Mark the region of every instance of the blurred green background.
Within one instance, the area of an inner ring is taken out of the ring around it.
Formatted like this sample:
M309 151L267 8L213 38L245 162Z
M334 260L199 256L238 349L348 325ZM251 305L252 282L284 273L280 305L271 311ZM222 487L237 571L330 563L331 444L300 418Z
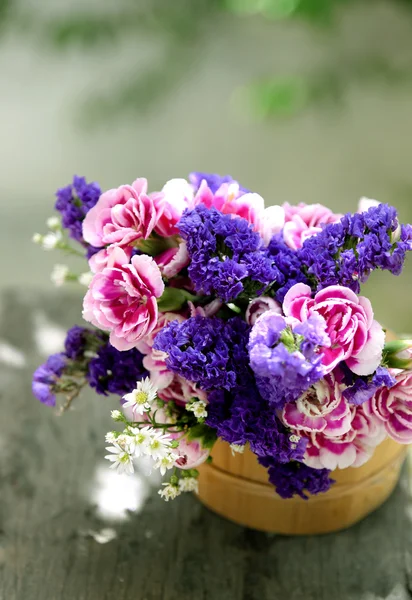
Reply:
M158 189L169 178L186 176L192 169L232 175L245 186L262 194L268 204L291 202L323 203L340 212L355 210L360 196L364 195L397 205L403 221L412 221L412 0L147 0L117 0L16 1L0 0L1 152L0 286L50 287L49 273L54 262L66 262L64 257L35 248L31 241L33 231L45 232L45 220L52 212L55 189L70 182L73 172L99 182L104 189L130 182L139 175L148 177L151 190ZM371 297L378 318L394 329L412 333L412 315L409 298L412 291L412 264L410 260L401 280L377 272L363 290Z

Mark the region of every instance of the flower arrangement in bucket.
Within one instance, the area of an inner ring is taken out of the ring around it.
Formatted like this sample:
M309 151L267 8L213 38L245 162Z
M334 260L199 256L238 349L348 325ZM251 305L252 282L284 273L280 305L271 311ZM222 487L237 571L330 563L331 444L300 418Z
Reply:
M188 178L168 181L160 192L148 193L145 178L102 193L98 185L76 176L72 184L57 191L56 210L61 214L48 220L50 231L45 235L36 234L35 241L48 250L56 248L86 257L90 269L77 276L58 264L51 276L56 284L77 280L88 288L83 301L83 317L91 326L76 326L68 331L64 351L51 357L33 373L33 394L46 405L55 406L57 395L63 396L62 409L68 408L84 386L90 385L99 394L120 396L120 404L110 413L117 426L106 435L107 455L111 468L132 473L138 457L149 457L165 479L159 493L166 501L194 490L210 508L238 522L261 529L297 533L338 529L352 523L385 499L395 485L404 453L401 446L412 442L412 341L389 338L375 317L370 301L361 294L361 284L378 268L400 275L407 252L412 249L412 226L399 224L396 208L363 198L355 214L338 215L318 203L264 207L264 199L230 178L194 172ZM384 473L391 475L379 494L373 486ZM362 503L346 514L357 498Z

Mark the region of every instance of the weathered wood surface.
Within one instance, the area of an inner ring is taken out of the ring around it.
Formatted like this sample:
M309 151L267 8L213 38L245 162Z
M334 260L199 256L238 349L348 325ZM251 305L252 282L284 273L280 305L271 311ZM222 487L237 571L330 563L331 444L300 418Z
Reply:
M406 475L393 496L380 510L350 530L334 535L304 538L291 538L262 534L233 525L208 512L191 496L167 504L157 497L154 488L140 511L131 514L127 521L112 524L98 516L92 495L96 485L96 469L104 465L104 433L110 426L109 412L115 401L87 393L69 414L59 417L30 397L30 373L43 359L36 348L33 323L44 328L43 317L66 328L79 320L79 297L64 292L49 297L23 291L3 293L0 302L0 388L1 399L0 434L0 600L241 600L402 600L412 598L412 506ZM1 346L5 341L24 353L27 365L20 368L5 364ZM102 545L91 533L110 527L115 538Z

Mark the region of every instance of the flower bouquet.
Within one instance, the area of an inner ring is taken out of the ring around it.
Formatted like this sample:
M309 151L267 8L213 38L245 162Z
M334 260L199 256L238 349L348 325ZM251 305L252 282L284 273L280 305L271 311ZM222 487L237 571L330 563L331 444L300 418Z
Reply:
M44 404L55 407L57 394L63 396L62 409L67 409L85 385L93 387L98 395L118 395L121 404L110 413L118 426L106 435L107 455L111 468L132 473L137 459L147 456L166 479L158 493L167 501L185 492L198 491L206 504L232 519L264 529L277 529L271 522L271 508L294 507L314 506L317 495L329 498L339 474L373 463L374 449L382 447L379 466L389 456L401 456L400 445L412 442L412 341L388 339L374 315L370 301L360 293L361 285L376 268L400 275L407 252L412 249L412 226L399 224L396 208L363 198L356 214L337 215L323 205L289 205L264 207L264 199L228 177L193 172L188 179L170 179L160 192L148 193L145 178L102 193L98 185L76 176L72 184L57 191L56 210L61 214L48 220L50 231L45 235L35 234L35 241L48 250L55 248L82 256L88 260L88 271L77 274L58 264L51 275L56 285L75 280L88 287L83 301L83 317L92 327L75 326L68 331L64 351L51 357L34 372L32 392ZM261 487L247 497L237 517L236 494L228 493L231 483L238 476ZM323 519L327 520L332 504L320 504ZM244 515L260 511L269 524ZM219 487L213 472L228 479ZM224 495L231 503L219 509ZM243 506L254 501L256 510Z

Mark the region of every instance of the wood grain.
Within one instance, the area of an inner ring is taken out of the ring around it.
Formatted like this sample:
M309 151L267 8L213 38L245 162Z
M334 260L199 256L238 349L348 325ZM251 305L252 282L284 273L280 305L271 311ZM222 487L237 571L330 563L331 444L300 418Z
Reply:
M199 498L206 506L218 514L236 523L266 532L294 535L304 535L335 532L353 525L380 506L392 493L398 480L407 449L391 440L386 440L376 450L371 460L361 467L334 471L331 475L336 482L327 493L317 495L305 500L297 497L287 500L278 496L268 482L266 470L260 466L255 455L246 447L244 454L232 455L229 445L221 442L216 445L212 452L213 460L212 464L205 464L200 468Z
M25 353L27 364L22 370L0 363L0 600L184 600L403 600L412 597L412 506L405 473L402 483L383 507L351 529L334 535L294 538L259 533L233 524L209 512L193 497L187 496L166 505L153 490L140 510L131 514L127 522L111 523L98 516L89 490L94 489L96 469L103 464L105 431L110 427L109 409L116 407L116 400L87 393L69 414L60 418L31 398L30 382L31 370L42 361L33 339L33 313L40 310L51 320L65 327L80 323L80 297L60 292L52 297L25 290L4 293L0 299L0 340L10 343ZM98 544L89 532L112 526L117 537L107 544Z

